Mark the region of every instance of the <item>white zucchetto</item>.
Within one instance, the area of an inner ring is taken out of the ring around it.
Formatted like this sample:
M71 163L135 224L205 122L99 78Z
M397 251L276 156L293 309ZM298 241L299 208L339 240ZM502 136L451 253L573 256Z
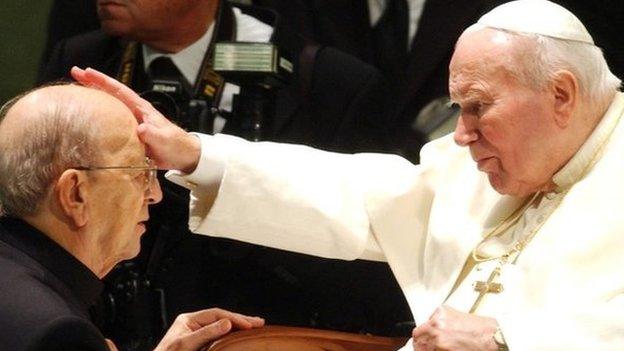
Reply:
M593 45L594 41L581 21L572 13L563 7L547 0L517 0L500 5L484 15L478 21L478 23L487 27L525 33L536 34L547 36L560 39L576 41L586 43Z

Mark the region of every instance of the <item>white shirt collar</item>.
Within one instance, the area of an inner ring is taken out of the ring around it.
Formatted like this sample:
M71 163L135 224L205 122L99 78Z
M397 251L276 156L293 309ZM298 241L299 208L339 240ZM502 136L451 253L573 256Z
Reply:
M624 112L624 93L617 93L606 113L584 144L580 148L577 152L563 168L553 176L553 181L558 187L557 191L560 191L572 185L580 179L598 156L601 148L608 139L619 121L620 117Z
M160 52L146 45L142 45L144 65L146 71L152 61L159 57L163 56L170 57L176 66L191 85L195 85L196 80L200 70L207 49L213 34L214 28L214 21L203 36L194 43L182 50L173 54Z
M407 48L409 49L418 29L420 19L424 10L425 0L407 0L408 10L408 22L409 26L408 31L408 37ZM380 19L388 4L388 0L368 0L369 20L371 27L374 27Z

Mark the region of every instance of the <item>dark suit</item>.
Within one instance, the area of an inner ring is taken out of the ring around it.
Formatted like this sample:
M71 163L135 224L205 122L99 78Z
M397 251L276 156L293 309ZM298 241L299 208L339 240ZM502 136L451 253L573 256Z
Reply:
M100 25L97 17L95 0L54 0L48 17L47 32L47 36L41 60L40 71L43 69L42 65L47 62L55 46L60 40L97 29Z
M386 74L385 103L384 107L386 112L382 114L383 123L390 128L391 151L396 151L414 161L418 160L418 153L422 144L428 140L421 132L412 128L412 124L423 107L433 100L448 95L448 67L455 43L462 31L477 20L484 13L504 0L427 0L404 68L397 73ZM254 2L274 8L286 21L285 25L301 33L310 42L332 47L385 71L378 61L373 30L370 23L367 1L358 0L255 0Z
M102 284L92 272L75 258L41 232L20 220L11 218L1 218L0 223L0 323L0 349L16 351L23 350L90 350L104 351L108 349L103 336L90 320L89 310L101 292Z

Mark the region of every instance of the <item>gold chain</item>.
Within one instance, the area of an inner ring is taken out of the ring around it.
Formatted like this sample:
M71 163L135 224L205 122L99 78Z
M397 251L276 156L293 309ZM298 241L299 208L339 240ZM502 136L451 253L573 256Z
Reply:
M489 238L496 235L500 235L506 231L512 226L516 224L528 209L532 205L539 199L543 192L536 192L531 199L522 206L515 210L511 215L506 218L483 238L479 244L473 249L471 255L473 260L478 263L498 259L505 259L500 263L506 263L508 258L515 254L519 254L533 238L546 221L546 218L524 238L518 241L510 251L498 257L490 257L486 258L478 257L477 251ZM620 111L617 117L613 119L608 127L609 129L592 155L591 159L587 163L579 174L577 181L584 177L588 172L596 163L599 157L612 135L624 113ZM559 202L548 215L548 217L552 214L561 203L563 199L573 185L568 185L559 198ZM609 113L610 107L605 113ZM517 255L514 260L517 260Z
M608 132L604 136L589 161L585 165L574 182L565 188L558 198L558 202L541 222L527 235L523 238L517 241L508 252L498 257L484 258L478 257L477 251L489 238L495 235L500 235L517 223L531 205L533 205L540 197L541 192L537 192L530 200L516 210L498 225L482 239L480 243L472 250L471 257L476 263L499 259L496 267L492 272L489 281L493 281L495 277L499 276L504 265L510 263L515 264L522 252L535 236L547 221L548 217L554 213L574 184L584 177L597 162L606 145L613 134L621 118L624 113L619 110L617 118L613 118L608 127ZM478 308L481 301L486 295L481 293L470 310L470 313L474 313ZM447 297L447 300L465 277L459 276L455 285ZM609 114L609 110L605 113Z
M503 234L512 226L516 224L528 209L531 206L540 198L541 192L536 192L532 197L521 206L520 206L506 218L502 221L482 239L480 243L476 245L471 254L474 261L478 263L492 260L500 258L504 256L509 256L513 250L521 244L523 249L529 241L522 240L522 245L520 241L516 243L511 251L501 256L489 257L485 258L479 257L478 252L480 248L489 238ZM534 235L532 232L527 238Z

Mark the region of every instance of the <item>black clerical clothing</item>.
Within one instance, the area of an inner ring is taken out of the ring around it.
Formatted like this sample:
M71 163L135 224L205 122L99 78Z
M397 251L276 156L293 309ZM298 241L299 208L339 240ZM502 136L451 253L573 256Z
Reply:
M102 291L102 283L95 274L60 246L38 230L19 219L5 217L0 219L0 349L16 351L25 350L94 350L101 351L108 350L104 337L90 319L89 309Z

